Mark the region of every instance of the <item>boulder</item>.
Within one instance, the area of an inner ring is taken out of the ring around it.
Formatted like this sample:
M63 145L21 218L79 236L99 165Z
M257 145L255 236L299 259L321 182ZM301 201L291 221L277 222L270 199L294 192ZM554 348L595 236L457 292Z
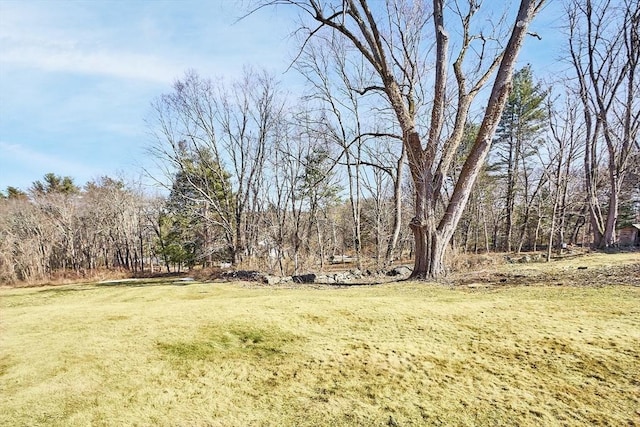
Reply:
M316 278L315 283L328 284L332 284L336 283L335 276L331 275L318 275Z
M334 274L333 279L334 279L334 283L344 283L348 281L351 278L349 274L344 272L342 273L338 273Z
M312 274L307 274L292 276L292 280L294 283L307 284L311 284L316 282L316 280L317 276L315 274L311 273Z
M265 275L263 278L263 283L267 284L268 285L274 285L279 284L282 282L282 278L277 276Z
M397 266L386 273L388 277L389 276L400 276L407 277L412 273L412 269L406 266Z
M526 255L521 258L520 258L518 262L521 263L528 263L532 262L532 259L530 255Z
M257 271L247 270L239 270L237 271L232 271L226 272L222 274L222 278L229 280L257 281L263 279L263 275Z
M361 270L357 269L352 269L354 270L349 271L350 276L354 279L361 279L363 275Z

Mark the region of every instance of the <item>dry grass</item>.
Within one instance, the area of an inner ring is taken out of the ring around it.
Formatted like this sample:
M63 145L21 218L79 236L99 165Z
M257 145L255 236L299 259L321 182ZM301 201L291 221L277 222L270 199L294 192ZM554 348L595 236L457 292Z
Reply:
M464 268L460 268L447 278L448 282L452 285L475 285L481 287L496 287L530 285L546 285L597 286L624 285L640 286L640 252L622 252L615 254L594 253L586 255L574 252L565 254L549 263L534 260L540 259L539 254L518 255L513 263L505 263L504 256L492 255L488 257L484 255L459 257L468 265ZM534 261L523 263L517 261L526 256Z
M484 289L410 283L335 289L301 289L246 288L237 284L174 283L149 281L0 290L0 425L15 426L153 425L168 426L317 426L546 425L640 425L640 287L627 286L586 287L570 286L521 286Z

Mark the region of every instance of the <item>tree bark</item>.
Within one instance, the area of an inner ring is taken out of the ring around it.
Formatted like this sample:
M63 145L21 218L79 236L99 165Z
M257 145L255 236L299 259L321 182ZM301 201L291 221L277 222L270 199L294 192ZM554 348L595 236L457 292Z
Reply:
M464 58L471 50L471 41L476 38L471 34L470 21L479 6L471 3L467 12L459 11L463 35L462 45L453 66L457 91L453 129L447 138L442 135L449 101L447 97L450 65L448 59L449 37L445 29L445 6L443 0L434 0L432 17L435 48L433 87L429 126L423 142L417 126L415 89L420 82L422 61L418 46L423 34L425 18L406 15L409 9L403 9L395 2L386 2L388 16L383 19L376 19L366 0L343 0L330 6L318 0L299 1L283 0L298 7L319 24L318 28L309 30L308 37L312 37L325 27L348 40L380 80L372 89L384 94L388 101L401 130L415 192L414 216L410 223L415 243L415 260L411 278L438 278L445 274L445 252L469 198L470 192L483 165L510 90L515 62L531 21L545 0L522 0L506 47L483 67L476 81L469 88L468 76L463 73ZM445 189L445 183L451 175L451 162L462 140L472 100L498 69L481 127L453 189ZM269 4L280 4L284 2L272 0ZM389 22L390 28L382 27Z

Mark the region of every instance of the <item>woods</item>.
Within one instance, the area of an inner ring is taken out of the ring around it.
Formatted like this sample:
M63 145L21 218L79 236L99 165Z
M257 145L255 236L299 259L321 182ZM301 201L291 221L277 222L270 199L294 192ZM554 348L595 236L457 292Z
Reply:
M232 82L202 75L191 69L177 79L172 87L152 101L146 125L151 135L148 152L157 164L146 172L154 179L155 189L121 178L101 177L84 184L50 172L27 189L9 187L0 195L0 283L48 280L61 274L94 275L103 270L122 270L134 273L175 272L191 268L227 265L285 275L324 270L333 262L349 258L358 269L382 270L395 262L413 263L413 278L440 278L448 272L447 258L458 253L545 251L547 261L567 244L603 249L618 246L617 229L640 222L640 103L637 65L640 57L640 15L632 0L614 4L607 1L567 2L565 60L569 66L565 75L553 77L517 61L523 45L535 44L539 35L529 34L528 26L545 2L521 0L518 9L506 10L499 21L486 19L497 11L477 2L414 2L398 0L376 3L363 0L305 1L261 1L257 8L277 6L300 11L300 24L294 42L298 49L292 69L305 79L304 93L292 94L272 73L249 66Z

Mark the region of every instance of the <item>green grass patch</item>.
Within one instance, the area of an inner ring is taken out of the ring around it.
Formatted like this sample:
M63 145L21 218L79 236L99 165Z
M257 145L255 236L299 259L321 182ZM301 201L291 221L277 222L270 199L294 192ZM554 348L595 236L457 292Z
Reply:
M166 342L158 342L158 348L176 364L189 366L194 360L212 361L236 358L242 359L249 358L256 358L263 359L278 356L284 357L287 353L286 347L295 342L296 337L292 334L282 331L276 326L265 328L243 323L233 324L215 324L204 327L198 338L188 341Z
M237 284L206 284L134 286L75 285L55 288L0 289L0 426L109 426L113 425L196 426L373 426L490 425L494 426L585 425L638 425L640 421L640 288L629 286L588 287L536 286L480 289L454 288L412 282L338 289L247 288Z

